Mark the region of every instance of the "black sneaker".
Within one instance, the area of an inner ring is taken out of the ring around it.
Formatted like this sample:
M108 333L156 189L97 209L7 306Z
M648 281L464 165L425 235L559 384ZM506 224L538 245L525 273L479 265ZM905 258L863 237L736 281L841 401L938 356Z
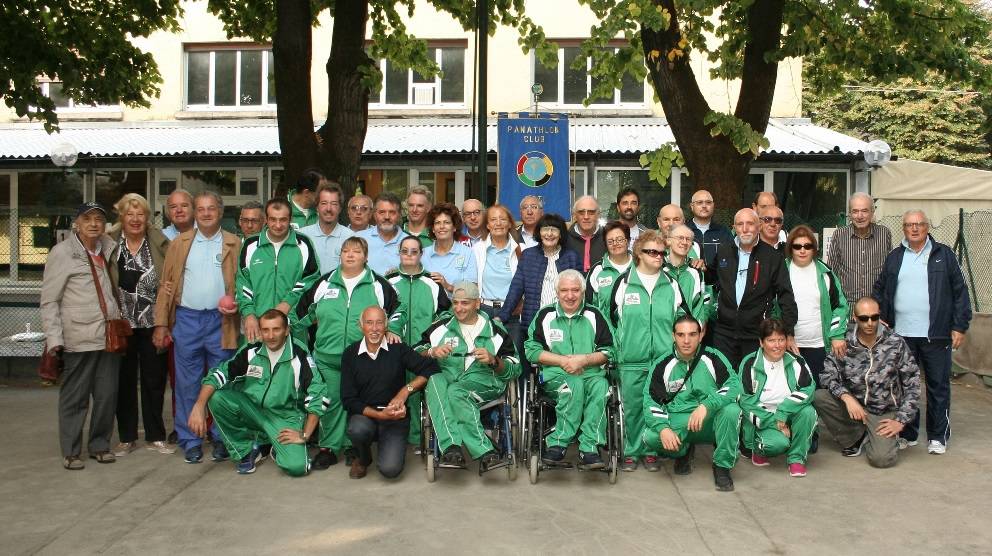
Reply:
M746 447L742 444L739 449L740 454L743 458L751 460L752 456L752 450Z
M548 446L541 459L550 463L559 463L563 461L566 454L566 448L559 446Z
M167 439L167 443L170 444L177 444L178 442L178 435L176 431L174 430L168 435Z
M579 468L583 470L593 470L604 469L606 466L597 450L593 452L580 452Z
M734 484L731 476L730 469L714 466L713 465L713 472L716 490L727 492L734 490Z
M492 466L500 462L500 457L498 453L494 450L490 450L484 454L479 458L479 462L480 468L484 471L488 469Z
M448 447L441 456L441 463L448 465L464 467L465 465L465 459L460 446L453 445Z
M338 460L335 454L329 450L325 449L321 449L314 457L311 463L313 468L317 470L324 470L331 466L337 464Z
M263 460L269 457L272 452L272 444L263 444L258 446L258 448L260 455L260 459Z
M867 440L868 436L867 429L858 441L852 445L846 448L842 449L841 454L846 457L857 457L861 455L863 447Z
M228 451L223 443L223 442L218 441L213 443L211 456L211 460L215 462L220 462L228 460L230 456Z
M674 463L674 468L673 470L676 475L687 475L692 472L695 447L694 443L690 445L685 455L676 459Z

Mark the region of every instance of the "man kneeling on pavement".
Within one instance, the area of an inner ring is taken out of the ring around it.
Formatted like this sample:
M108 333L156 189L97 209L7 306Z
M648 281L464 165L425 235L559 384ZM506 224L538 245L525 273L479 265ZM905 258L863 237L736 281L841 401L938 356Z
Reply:
M210 410L226 447L238 460L237 473L253 474L257 462L261 459L260 444L272 444L272 459L290 476L304 476L310 468L306 444L330 402L321 375L315 372L311 358L303 345L292 342L286 315L274 308L261 314L259 324L262 341L243 345L232 358L211 369L203 380L198 398L190 413L189 426L193 433L202 437L207 431L206 407Z
M446 315L433 323L424 333L421 342L415 347L418 351L439 361L442 372L430 377L425 393L438 444L442 452L441 462L447 465L464 465L465 461L461 449L465 448L472 459L479 459L483 469L499 461L499 456L482 427L479 407L503 395L509 382L520 376L521 368L514 344L504 328L479 309L481 302L478 286L470 282L459 282L454 285L451 295L453 317Z
M920 370L906 342L881 322L878 302L870 297L862 297L854 306L856 325L847 335L848 347L846 357L840 359L832 354L826 358L820 382L824 388L815 392L815 405L817 412L840 446L843 456L856 457L866 450L870 466L882 468L897 464L900 432L916 415L920 393Z

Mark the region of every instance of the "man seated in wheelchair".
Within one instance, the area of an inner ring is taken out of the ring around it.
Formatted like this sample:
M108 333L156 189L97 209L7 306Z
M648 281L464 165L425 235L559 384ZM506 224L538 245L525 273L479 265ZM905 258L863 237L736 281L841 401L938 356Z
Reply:
M605 416L608 386L604 366L612 356L613 337L608 322L595 306L585 304L585 280L579 272L569 269L559 274L555 285L557 300L541 308L531 322L525 344L526 359L540 364L540 380L544 393L555 402L556 426L546 440L546 449L542 458L546 463L555 464L563 461L569 444L578 437L580 469L603 469L605 465L598 448L606 443L607 420Z
M506 390L508 382L520 376L521 366L513 342L502 325L491 320L480 308L480 295L477 285L468 281L455 284L451 294L452 314L445 313L425 330L416 350L438 360L441 372L430 377L425 392L428 410L441 454L441 463L448 465L465 465L462 447L485 468L499 461L501 457L484 431L479 407L500 397Z
M741 410L738 401L742 388L739 376L722 353L714 348L701 346L701 326L692 316L683 316L674 323L673 330L674 344L672 352L661 357L651 370L645 384L644 401L645 428L642 439L649 448L675 458L674 473L680 475L691 474L695 443L710 443L715 445L713 456L713 471L716 488L721 491L732 491L734 487L730 472L736 462L738 451L739 425Z

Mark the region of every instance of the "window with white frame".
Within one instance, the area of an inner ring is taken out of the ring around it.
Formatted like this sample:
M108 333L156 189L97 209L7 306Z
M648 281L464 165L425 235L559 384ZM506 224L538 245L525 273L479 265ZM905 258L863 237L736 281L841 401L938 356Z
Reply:
M541 103L559 105L582 105L583 100L588 96L597 84L598 79L591 75L592 59L584 57L577 43L558 48L556 64L547 67L533 56L533 83L543 86L543 91L539 98ZM598 98L590 102L595 107L612 106L641 107L645 104L645 92L644 83L633 78L629 74L625 74L622 80L621 88L615 89L611 98ZM580 59L585 61L584 67L579 69L572 67ZM612 47L615 52L618 47Z
M235 110L256 109L274 109L276 102L274 75L274 65L271 46L249 46L230 48L212 48L187 45L185 56L185 104L188 109Z
M59 81L45 81L39 83L43 95L49 97L55 105L57 111L81 112L88 111L120 111L120 104L82 104L75 101L63 92L63 84Z
M465 107L465 44L447 44L435 46L429 44L428 56L433 58L441 70L441 76L425 76L412 69L403 69L396 66L392 61L384 59L379 61L379 67L383 75L383 82L378 98L372 97L371 104L379 108L403 106L440 107Z

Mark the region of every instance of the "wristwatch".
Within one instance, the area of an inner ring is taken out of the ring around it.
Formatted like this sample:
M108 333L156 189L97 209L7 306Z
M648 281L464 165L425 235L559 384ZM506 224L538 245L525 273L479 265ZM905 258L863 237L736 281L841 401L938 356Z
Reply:
M408 394L412 394L415 390L410 384L406 384L406 389L408 393Z

